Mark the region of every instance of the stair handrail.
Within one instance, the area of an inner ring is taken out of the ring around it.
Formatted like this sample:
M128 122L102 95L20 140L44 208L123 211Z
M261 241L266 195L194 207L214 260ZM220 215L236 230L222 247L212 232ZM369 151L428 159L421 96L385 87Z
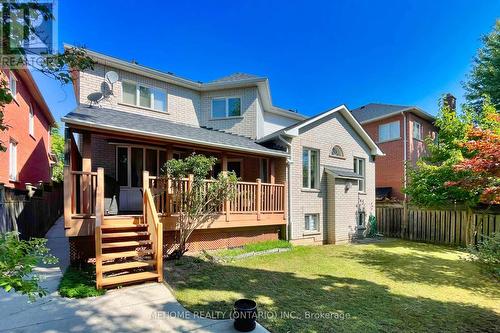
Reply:
M163 281L163 226L159 220L158 215L149 184L149 172L144 170L143 175L143 215L144 221L147 225L147 227L152 239L152 246L154 253L154 258L156 262L156 268L158 276L158 282Z
M96 201L95 202L96 205L95 210L95 245L96 267L96 288L101 290L103 281L102 262L102 233L101 226L103 222L104 218L104 169L101 167L97 169Z

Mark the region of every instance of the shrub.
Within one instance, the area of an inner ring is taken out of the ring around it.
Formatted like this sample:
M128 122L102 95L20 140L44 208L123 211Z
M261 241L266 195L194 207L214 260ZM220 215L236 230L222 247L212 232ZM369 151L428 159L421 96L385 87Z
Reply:
M479 263L489 271L493 273L496 278L500 278L500 233L497 232L488 237L489 236L482 236L485 238L476 246L470 246L468 250L472 258Z
M375 216L370 214L368 224L369 224L368 229L367 237L373 238L374 237L377 235L377 221Z
M106 290L98 290L95 286L95 267L90 265L86 265L81 267L73 266L69 266L62 278L58 288L60 296L71 298L80 298L100 296L104 294Z
M20 240L17 232L8 232L0 235L0 288L2 288L7 292L14 291L28 296L30 300L46 295L47 291L39 285L40 277L33 270L38 264L53 264L57 263L57 258L49 254L49 250L46 246L47 240L42 238L33 238L28 241Z

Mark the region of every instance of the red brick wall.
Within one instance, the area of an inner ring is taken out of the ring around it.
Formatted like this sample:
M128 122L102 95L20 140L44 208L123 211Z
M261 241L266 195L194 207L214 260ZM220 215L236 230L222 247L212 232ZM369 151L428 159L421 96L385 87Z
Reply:
M386 156L380 156L376 158L376 187L392 187L392 196L398 199L405 199L401 190L404 185L404 119L402 115L395 116L372 122L363 125L363 127L371 137L379 146ZM426 148L424 140L413 139L413 122L417 121L423 126L423 139L429 135L435 136L435 128L430 122L419 117L411 113L406 113L407 131L407 159L411 161L412 165L421 157L426 154ZM380 125L396 121L400 120L400 139L386 142L379 142L379 135L378 130Z
M423 156L427 155L427 148L424 141L426 137L430 136L435 139L436 133L436 129L434 125L427 121L413 114L407 114L408 128L408 140L407 144L408 146L408 158L414 167L419 158ZM413 136L413 123L416 121L422 125L422 140L414 139Z
M376 187L391 187L393 196L401 199L404 197L401 192L401 188L403 184L404 167L403 166L403 154L404 156L403 143L403 116L399 115L377 121L366 124L362 124L364 128L371 137L379 146L386 156L376 156ZM400 139L379 143L379 134L378 130L380 125L400 120Z
M7 148L11 139L17 141L17 160L18 182L9 181L9 149L5 152L0 152L0 183L4 183L6 187L24 189L26 183L50 182L50 167L48 153L50 149L49 144L49 121L42 112L40 108L36 103L32 95L20 77L16 74L17 82L17 93L16 100L5 106L4 111L4 123L9 126L8 130L0 133L0 139ZM29 106L30 102L34 111L35 118L34 125L34 137L30 136L29 131ZM0 76L7 79L9 72L0 71Z

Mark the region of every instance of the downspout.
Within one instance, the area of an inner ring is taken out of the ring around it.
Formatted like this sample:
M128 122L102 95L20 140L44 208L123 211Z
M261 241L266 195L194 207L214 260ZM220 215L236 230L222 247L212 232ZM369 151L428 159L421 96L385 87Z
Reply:
M404 153L403 160L403 176L404 174L403 181L403 188L406 188L407 182L407 172L406 168L407 156L407 121L405 112L402 112L403 118L404 124L403 122L404 138L403 142L404 140L403 155ZM404 200L406 203L407 196L405 192L404 195Z
M286 163L287 185L287 197L288 203L287 208L287 223L288 225L287 240L291 240L293 233L292 234L291 212L292 201L291 188L291 165L293 164L293 160L291 156L291 149L291 144L287 141L280 135L278 135L278 139L286 145L287 149L287 151L290 155L287 159Z

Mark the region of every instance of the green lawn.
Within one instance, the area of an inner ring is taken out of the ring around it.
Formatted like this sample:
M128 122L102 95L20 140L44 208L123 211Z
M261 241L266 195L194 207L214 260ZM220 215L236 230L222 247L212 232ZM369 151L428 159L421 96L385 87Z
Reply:
M165 279L173 288L177 299L191 311L220 311L227 317L235 300L244 297L256 300L262 313L258 321L272 332L487 332L500 332L500 288L497 281L481 272L475 264L464 260L465 253L445 247L395 240L380 243L360 245L294 247L291 251L254 257L221 264L185 257L179 262L167 262ZM343 313L345 319L334 319ZM322 314L323 318L311 319Z

